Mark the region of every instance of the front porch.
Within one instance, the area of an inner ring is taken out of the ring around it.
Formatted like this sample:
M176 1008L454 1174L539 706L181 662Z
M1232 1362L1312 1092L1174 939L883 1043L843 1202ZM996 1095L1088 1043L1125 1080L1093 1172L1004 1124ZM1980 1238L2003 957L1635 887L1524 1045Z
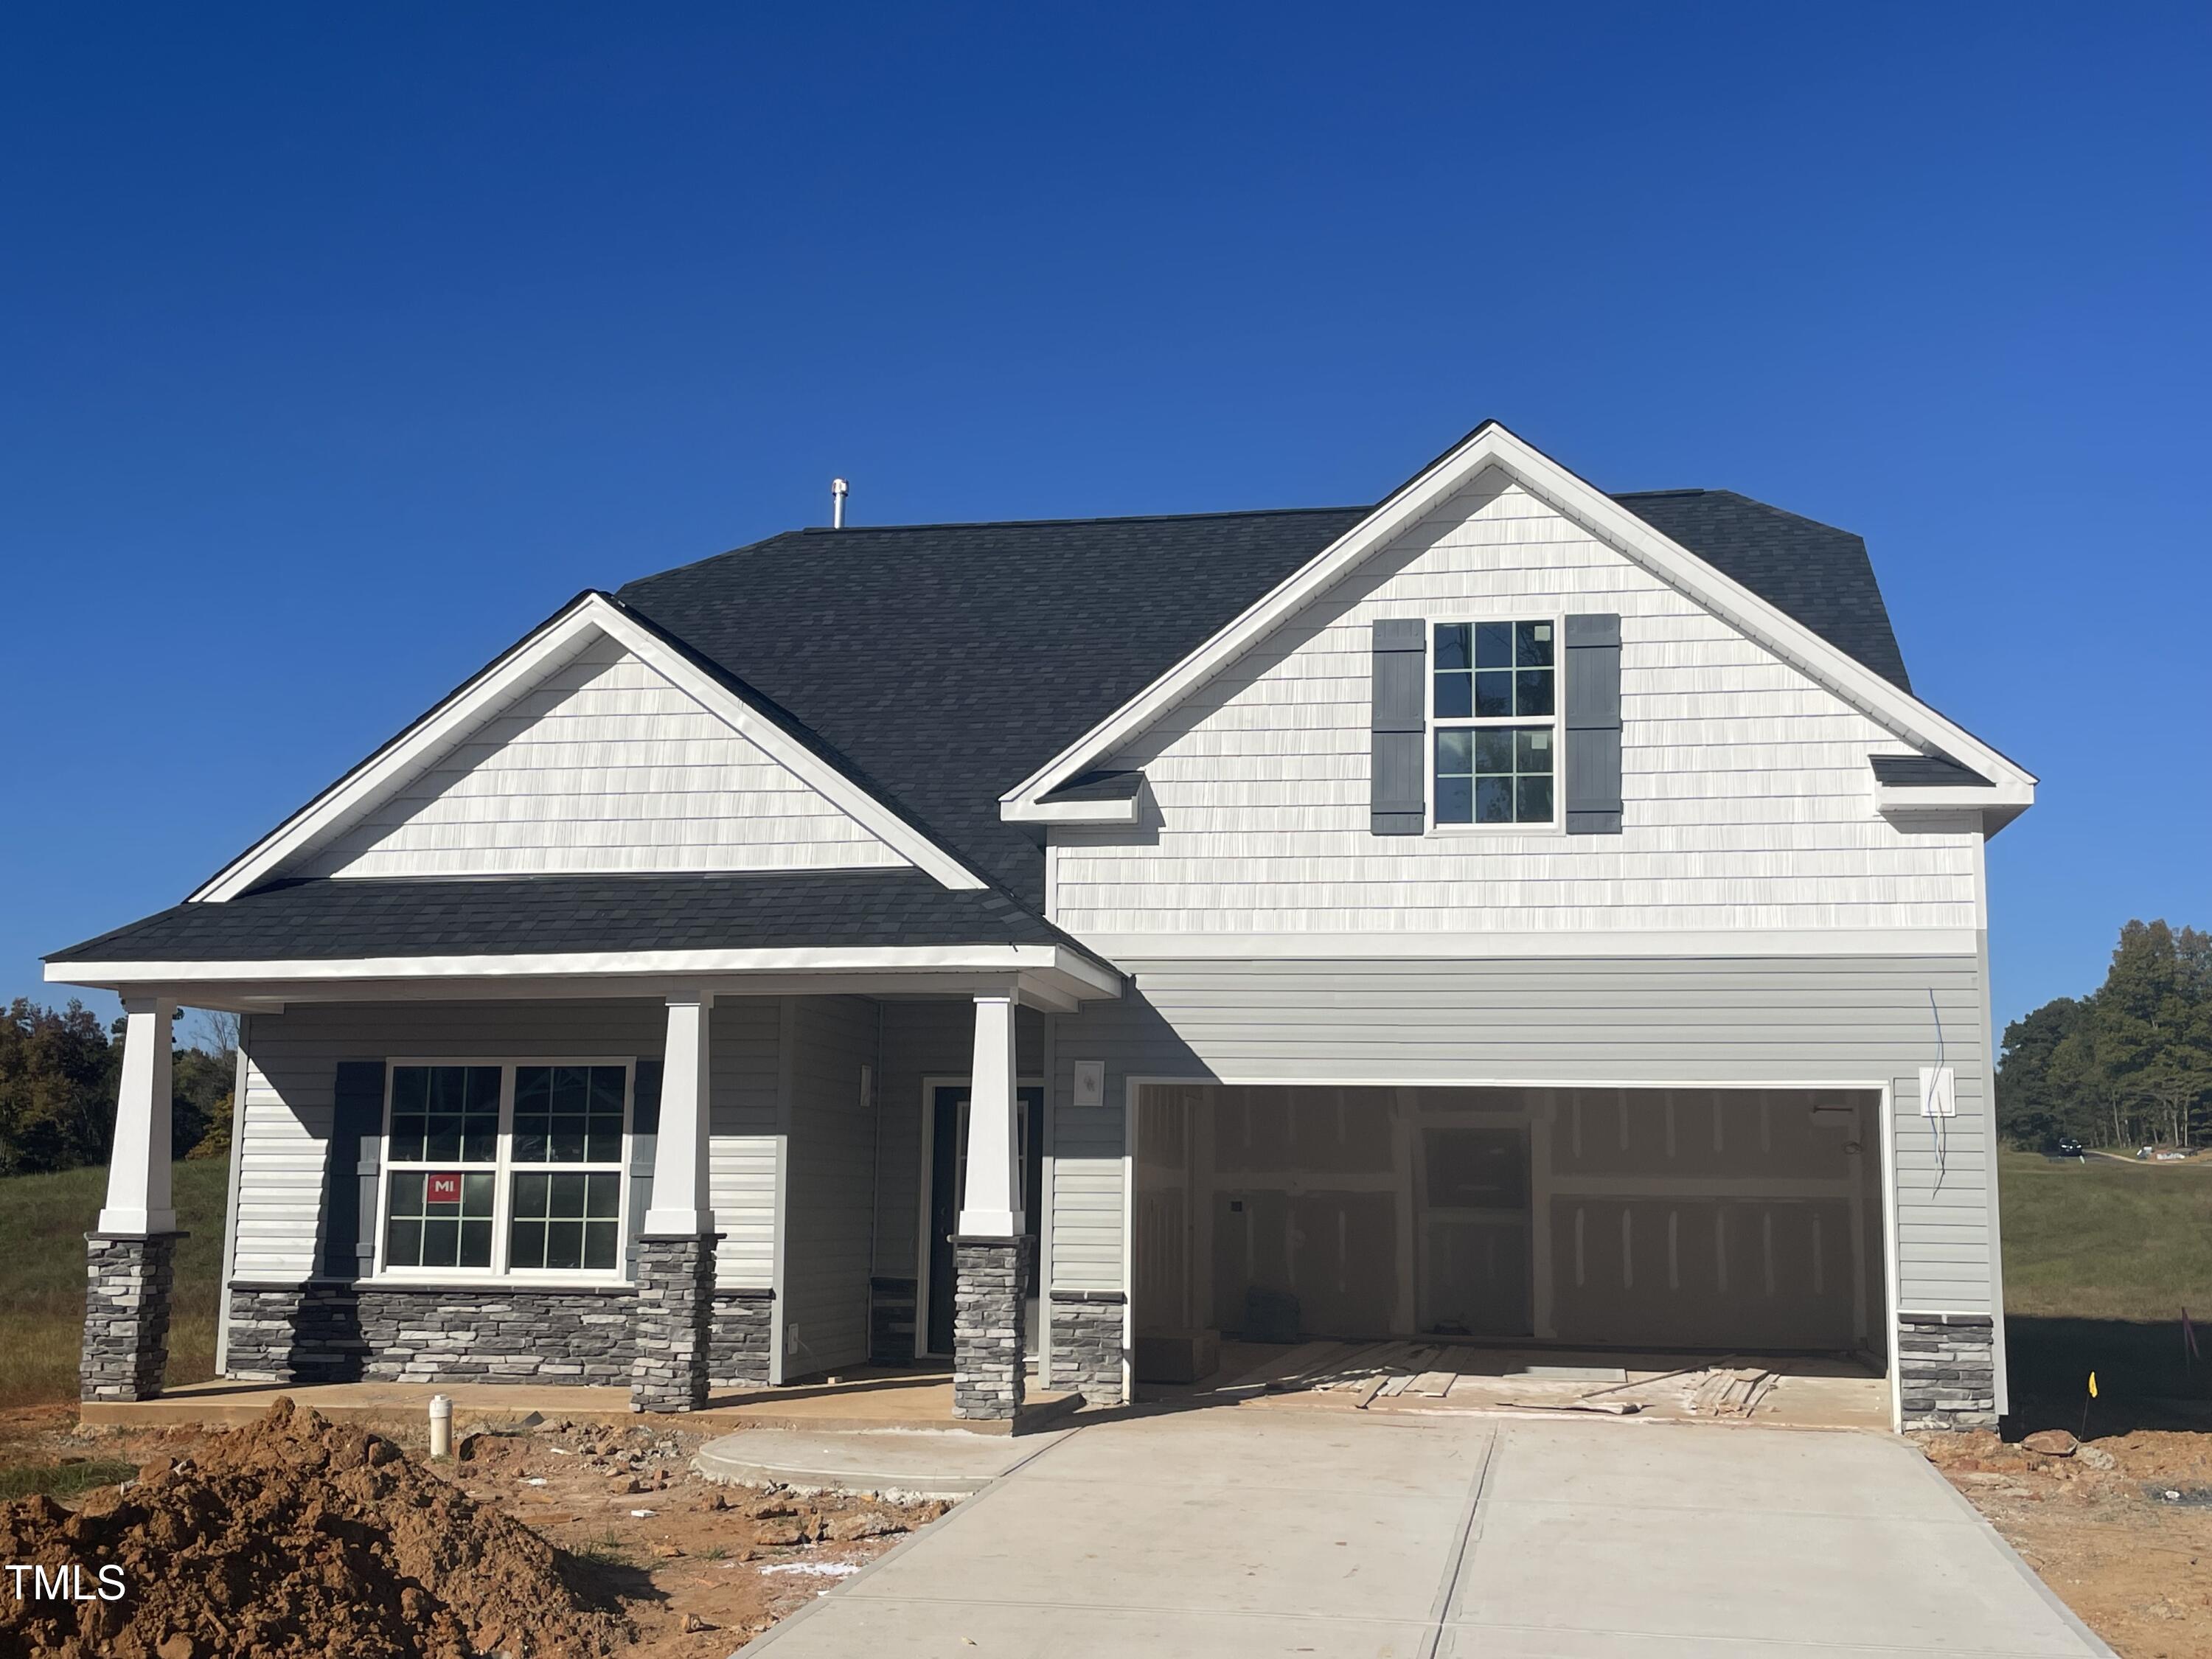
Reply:
M432 1390L468 1398L470 1411L572 1417L683 1411L741 1423L965 1424L1003 1432L1066 1398L1117 1402L1126 1384L1120 1296L1053 1295L1051 1114L1044 1108L1053 1018L1120 988L1114 973L1057 944L924 950L782 951L753 966L719 952L714 972L672 982L672 957L499 963L261 963L194 980L182 964L102 964L77 976L118 988L126 1005L125 1058L107 1196L90 1249L82 1392L88 1421L205 1420L256 1411L277 1388L338 1414L416 1414ZM243 1014L216 1382L164 1393L170 1259L177 1236L168 1189L167 1059L178 1005L232 1006Z

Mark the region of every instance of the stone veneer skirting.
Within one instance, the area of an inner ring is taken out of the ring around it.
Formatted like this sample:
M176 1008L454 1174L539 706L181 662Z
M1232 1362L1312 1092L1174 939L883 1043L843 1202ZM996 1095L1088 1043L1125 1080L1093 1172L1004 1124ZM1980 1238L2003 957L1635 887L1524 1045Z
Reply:
M1018 1417L1024 1396L1025 1369L1023 1351L1022 1239L957 1237L953 1240L956 1275L953 1378L954 1416L971 1419L1011 1420Z
M1126 1296L1121 1291L1054 1291L1049 1297L1048 1315L1050 1323L1048 1387L1081 1393L1088 1405L1116 1405L1122 1400Z
M759 1387L769 1384L773 1345L773 1293L770 1290L719 1289L713 1293L709 1348L710 1374L713 1385L718 1388Z
M363 1286L335 1279L284 1285L239 1280L230 1286L226 1373L238 1379L309 1383L352 1381L519 1382L628 1387L635 1356L636 1291L633 1285L552 1289L483 1285ZM759 1385L768 1381L771 1291L724 1289L714 1291L708 1346L711 1382L716 1386Z
M142 1401L159 1395L165 1378L176 1245L185 1234L173 1232L146 1236L88 1233L88 1281L80 1370L81 1397L84 1400Z
M1996 1427L1995 1325L1990 1315L1901 1313L1899 1316L1899 1356L1902 1426L1907 1430L1968 1430Z
M872 1362L879 1364L905 1364L913 1363L917 1352L918 1310L918 1283L915 1279L878 1276L870 1280L870 1352Z

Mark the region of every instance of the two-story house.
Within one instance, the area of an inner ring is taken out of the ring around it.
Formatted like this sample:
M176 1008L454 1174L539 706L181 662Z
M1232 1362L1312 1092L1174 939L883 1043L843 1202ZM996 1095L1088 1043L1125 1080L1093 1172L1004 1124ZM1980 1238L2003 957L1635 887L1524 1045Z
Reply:
M175 907L53 956L48 977L119 993L129 1028L108 1205L92 1242L86 1397L138 1398L160 1388L173 1218L167 1180L168 1023L179 1003L239 1010L243 1048L224 1258L223 1367L234 1377L623 1382L653 1410L879 1359L951 1356L961 1414L1010 1415L1028 1383L1124 1398L1140 1339L1206 1329L1863 1356L1890 1378L1901 1425L1984 1425L2004 1407L1984 842L2033 802L2033 776L1915 696L1860 538L1725 491L1607 495L1491 422L1374 506L1115 520L800 531L572 601Z

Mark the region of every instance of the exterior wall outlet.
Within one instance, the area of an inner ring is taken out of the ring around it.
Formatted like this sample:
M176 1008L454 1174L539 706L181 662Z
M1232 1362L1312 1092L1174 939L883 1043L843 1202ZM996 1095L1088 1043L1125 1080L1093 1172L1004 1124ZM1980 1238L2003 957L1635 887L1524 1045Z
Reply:
M1073 1105L1077 1107L1103 1107L1104 1103L1104 1062L1101 1060L1078 1060L1073 1063Z
M1921 1110L1923 1115L1932 1117L1953 1117L1956 1115L1954 1068L1945 1066L1920 1067Z

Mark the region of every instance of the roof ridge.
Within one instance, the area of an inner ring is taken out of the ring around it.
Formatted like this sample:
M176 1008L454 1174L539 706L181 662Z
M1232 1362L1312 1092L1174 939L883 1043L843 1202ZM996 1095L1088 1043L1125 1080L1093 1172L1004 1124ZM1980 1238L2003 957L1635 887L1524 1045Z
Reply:
M1212 520L1319 515L1371 512L1374 503L1347 503L1340 505L1216 509L1181 513L1135 514L1002 520L940 520L880 524L849 524L842 526L806 526L776 532L757 541L735 546L692 562L702 562L732 553L753 551L789 538L923 532L963 530L1021 529L1189 522ZM1611 499L1620 501L1737 493L1697 487L1613 493Z
M856 532L882 532L1005 528L1036 528L1076 525L1089 526L1176 522L1215 519L1313 515L1372 511L1372 504L1355 503L1331 506L1221 509L1173 514L1148 514L988 520L957 520L875 525L848 525L840 528L820 526L804 526L765 538L771 541L792 535L841 535Z

